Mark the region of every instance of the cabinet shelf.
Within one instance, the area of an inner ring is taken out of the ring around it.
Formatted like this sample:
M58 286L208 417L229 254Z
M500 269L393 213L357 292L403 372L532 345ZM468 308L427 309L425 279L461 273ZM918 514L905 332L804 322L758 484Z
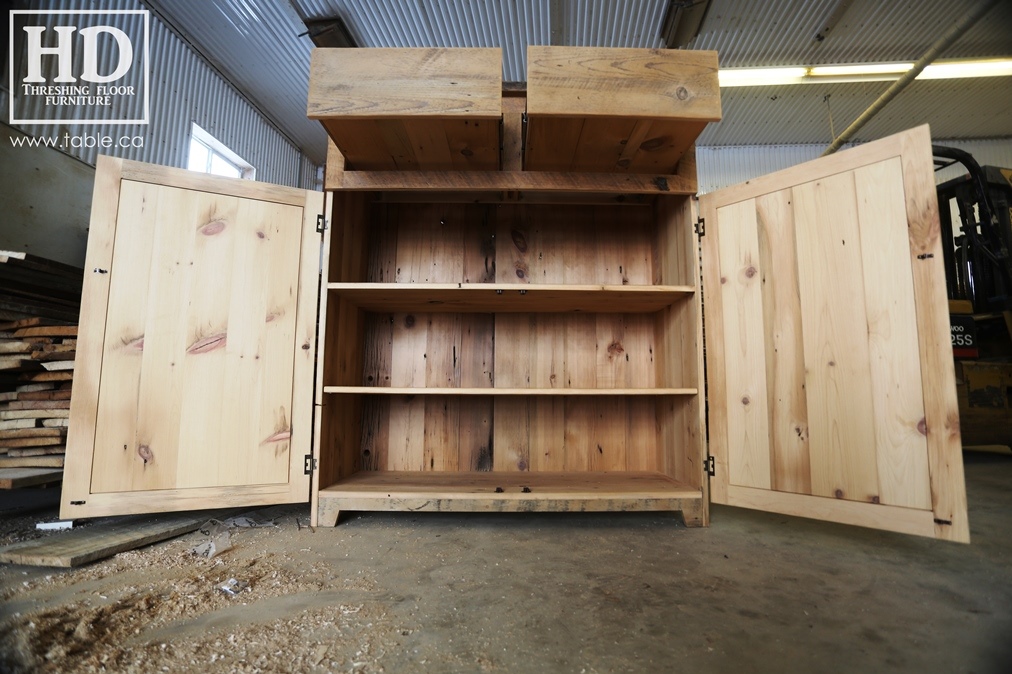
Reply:
M367 386L325 386L323 390L327 394L409 395L492 396L688 396L697 395L699 389L693 388L509 388L477 387L460 388L452 387L389 387Z
M406 502L418 502L410 510L477 510L496 511L525 510L613 510L616 502L627 503L626 510L649 510L651 500L702 499L701 491L660 473L652 472L525 472L360 471L320 491L321 509L328 500L338 509L359 510L402 510ZM560 501L568 503L571 507L558 507Z
M695 293L693 286L679 285L632 286L628 285L495 284L479 283L422 284L417 283L328 283L331 292L365 310L379 312L465 312L492 313L544 312L548 313L569 312L597 313L603 309L625 313L650 313L659 311Z

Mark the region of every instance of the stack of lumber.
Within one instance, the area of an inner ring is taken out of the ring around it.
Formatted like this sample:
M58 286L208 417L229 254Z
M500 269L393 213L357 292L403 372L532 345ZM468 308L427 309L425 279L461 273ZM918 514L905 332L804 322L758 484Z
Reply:
M76 321L79 309L82 278L81 269L18 252L0 251L0 487L19 486L27 474L34 483L40 483L43 472L57 479L64 464L77 335Z
M11 390L0 392L0 468L21 467L62 467L65 451L77 332L77 326L47 324L43 319L35 318L0 323L0 372L8 376L15 375L16 381Z

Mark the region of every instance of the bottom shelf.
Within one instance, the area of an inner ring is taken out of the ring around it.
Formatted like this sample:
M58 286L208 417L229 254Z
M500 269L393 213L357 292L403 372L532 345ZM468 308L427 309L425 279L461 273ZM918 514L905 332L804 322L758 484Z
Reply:
M702 526L703 505L701 492L660 473L644 472L444 472L361 471L320 491L318 507L320 526L335 526L340 511L524 512L633 511L681 511L688 526Z

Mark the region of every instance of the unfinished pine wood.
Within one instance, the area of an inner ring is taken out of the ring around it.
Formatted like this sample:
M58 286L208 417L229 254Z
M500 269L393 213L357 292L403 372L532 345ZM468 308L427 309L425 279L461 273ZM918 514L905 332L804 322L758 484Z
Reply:
M68 371L51 372L47 371L32 373L25 372L18 376L19 381L38 382L71 382L74 378L73 373Z
M27 400L23 401L19 400L8 403L5 408L11 410L55 409L69 409L70 405L70 400Z
M793 188L802 315L804 319L803 347L807 373L806 382L811 447L819 448L811 453L813 495L874 502L880 501L874 421L877 413L873 403L872 370L868 337L869 325L864 286L859 223L857 211L858 198L852 172L822 178ZM845 293L837 280L850 278L850 284ZM882 292L882 288L874 287L870 292Z
M528 46L528 130L525 161L526 170L545 171L671 173L708 123L721 119L716 52L544 46Z
M0 370L20 370L31 364L31 360L26 357L20 356L5 356L0 358Z
M26 354L30 353L40 345L32 341L8 339L6 340L0 340L0 354Z
M521 206L501 208L497 218L496 239L496 281L502 283L628 286L647 286L657 283L653 262L657 236L650 207L561 206Z
M495 372L497 388L581 389L650 389L656 387L682 387L683 382L665 380L668 364L655 362L655 322L652 316L643 314L510 314L496 315L495 328Z
M802 314L798 276L795 228L790 189L759 196L755 202L762 276L765 358L767 365L767 403L769 407L771 486L773 490L806 494L812 494L807 399L805 392L805 363L802 345Z
M370 314L366 317L365 338L366 346L362 385L379 387L422 388L426 387L489 388L493 387L493 317L489 314L471 314L400 313L396 314Z
M599 396L603 395L644 396L688 396L697 394L698 389L694 388L563 388L448 387L399 387L369 386L326 386L323 392L338 394L360 394L398 396L438 395L449 396L457 395L466 396Z
M928 126L920 126L894 138L901 157L909 236L914 298L918 325L918 340L924 393L929 470L936 537L959 542L970 542L959 426L959 416L949 335L944 272L938 207L931 161L931 140Z
M66 458L62 455L42 455L40 456L0 456L0 469L7 468L21 468L25 467L44 468L63 468Z
M12 419L10 420L0 420L0 432L5 431L19 429L26 429L35 427L36 423L35 419Z
M63 477L64 471L60 469L31 467L18 467L16 468L0 468L0 489L15 489L59 482Z
M19 393L15 392L11 392L14 397L19 401L70 401L71 397L71 389L61 391L48 391L26 392Z
M424 191L437 184L444 190L460 191L467 195L464 200L473 201L472 193L502 192L519 194L528 200L549 199L552 192L569 192L584 195L578 201L594 200L592 195L613 194L607 201L636 200L637 195L690 195L696 192L698 185L695 174L683 169L683 164L689 155L688 151L673 172L661 172L653 174L577 173L566 171L532 171L510 172L481 171L471 172L349 170L331 176L332 183L327 185L327 189L342 189L359 191L388 190L395 192L415 192ZM503 201L499 195L494 201Z
M362 328L363 312L348 301L332 295L326 288L328 280L352 282L364 279L368 219L372 212L370 194L327 194L325 216L329 221L324 233L320 278L318 288L319 311L314 409L313 459L315 466L311 480L311 494L317 494L320 488L362 468L361 450L364 422L362 396L324 396L324 387L327 382L358 383L361 377L363 352ZM311 496L311 524L318 524L319 500ZM327 336L348 346L341 349L325 348ZM331 168L328 154L328 173Z
M126 551L185 534L194 531L209 519L229 515L228 511L206 512L123 518L97 523L90 527L68 531L40 539L13 544L0 548L0 561L15 564L69 568L76 567Z
M57 371L74 370L74 360L64 360L62 361L51 361L39 363L48 371Z
M21 328L14 331L15 337L20 338L51 337L76 337L78 334L78 326L38 326Z
M8 455L14 457L22 457L41 456L65 453L65 445L61 444L57 444L49 446L11 449L6 450Z
M860 168L854 172L860 230L872 385L872 401L876 411L875 425L879 495L882 504L922 509L931 508L931 502L926 435L924 431L925 415L914 298L911 292L881 293L881 288L913 289L912 272L901 164L899 157Z
M367 170L374 169L496 170L499 163L499 121L501 114L501 51L496 49L314 49L311 60L308 117L321 121L342 154L348 168Z
M195 191L189 172L127 162L101 163L96 189L117 208L95 210L91 229L107 257L96 265L109 273L87 275L86 285L100 284L96 301L82 312L81 361L90 360L71 405L71 419L83 419L69 440L68 475L84 469L89 476L69 478L62 505L66 517L148 511L149 506L175 510L206 498L205 504L291 502L305 499L309 478L303 475L303 456L309 452L316 281L319 239L314 230L323 195L235 180L212 180ZM152 489L160 493L149 504L140 502ZM88 462L84 467L73 458L80 453Z
M361 472L320 492L321 524L333 526L341 510L480 511L493 512L597 512L606 510L633 511L684 511L687 525L698 526L701 496L698 490L687 488L662 475L647 473L602 473L574 475L558 473L432 473Z
M49 429L45 428L25 427L27 428L4 429L0 429L0 440L15 438L42 437L58 437L62 435L60 429Z
M34 437L8 438L0 439L0 449L47 446L64 444L62 440L59 436L38 436Z
M724 358L726 362L726 402L728 433L729 484L769 489L771 485L770 451L768 426L767 379L763 333L762 275L754 201L749 200L725 207L719 214L720 220L729 228L721 230L719 265L719 286L713 290L722 294L722 322L719 328L724 334Z
M930 255L940 256L928 133L924 127L703 197L706 232L703 242L707 320L708 381L710 396L710 448L716 460L716 477L711 480L714 501L962 541L968 540L958 434L958 415L950 405L955 394L945 316L944 278ZM769 489L735 485L733 440L735 432L733 382L741 369L728 357L729 341L740 333L728 325L751 310L734 303L728 293L711 291L728 275L712 266L715 259L725 259L753 218L758 221L761 265L765 285L761 301L763 331L754 344L767 371L772 479Z
M66 409L51 409L49 410L16 410L0 411L0 420L35 419L65 419L70 417L70 410Z

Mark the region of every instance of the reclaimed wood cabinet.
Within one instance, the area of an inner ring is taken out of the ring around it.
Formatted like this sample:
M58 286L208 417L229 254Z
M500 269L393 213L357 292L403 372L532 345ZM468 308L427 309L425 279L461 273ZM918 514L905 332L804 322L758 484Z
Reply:
M707 524L710 501L961 541L969 537L929 135L924 127L708 195L697 204L693 141L705 124L720 118L714 53L531 47L527 92L502 91L498 50L377 50L378 62L357 50L316 50L308 109L331 133L325 196L302 194L301 211L267 216L270 227L232 223L223 206L201 205L164 215L169 202L112 193L111 161L100 163L96 203L88 265L109 271L88 275L79 352L90 361L73 396L63 517L304 499L308 490L314 524L335 525L342 510L474 511L673 510L691 526ZM186 271L209 261L215 225L235 237L231 268L268 266L288 279L281 286L257 277L247 298L234 270ZM137 208L178 224L180 247L141 243L145 234L171 238L166 225L124 229ZM181 181L182 172L120 162L121 174L148 171L150 183ZM241 183L188 175L192 190L227 193ZM236 461L250 464L223 489L207 486ZM146 291L149 310L128 319L117 314ZM168 416L139 415L156 389ZM184 449L160 449L152 424ZM104 430L103 415L123 421L118 436ZM171 463L173 479L146 476ZM158 347L149 334L175 335ZM275 263L274 243L290 257ZM198 388L210 378L224 388ZM188 292L170 295L176 281Z

